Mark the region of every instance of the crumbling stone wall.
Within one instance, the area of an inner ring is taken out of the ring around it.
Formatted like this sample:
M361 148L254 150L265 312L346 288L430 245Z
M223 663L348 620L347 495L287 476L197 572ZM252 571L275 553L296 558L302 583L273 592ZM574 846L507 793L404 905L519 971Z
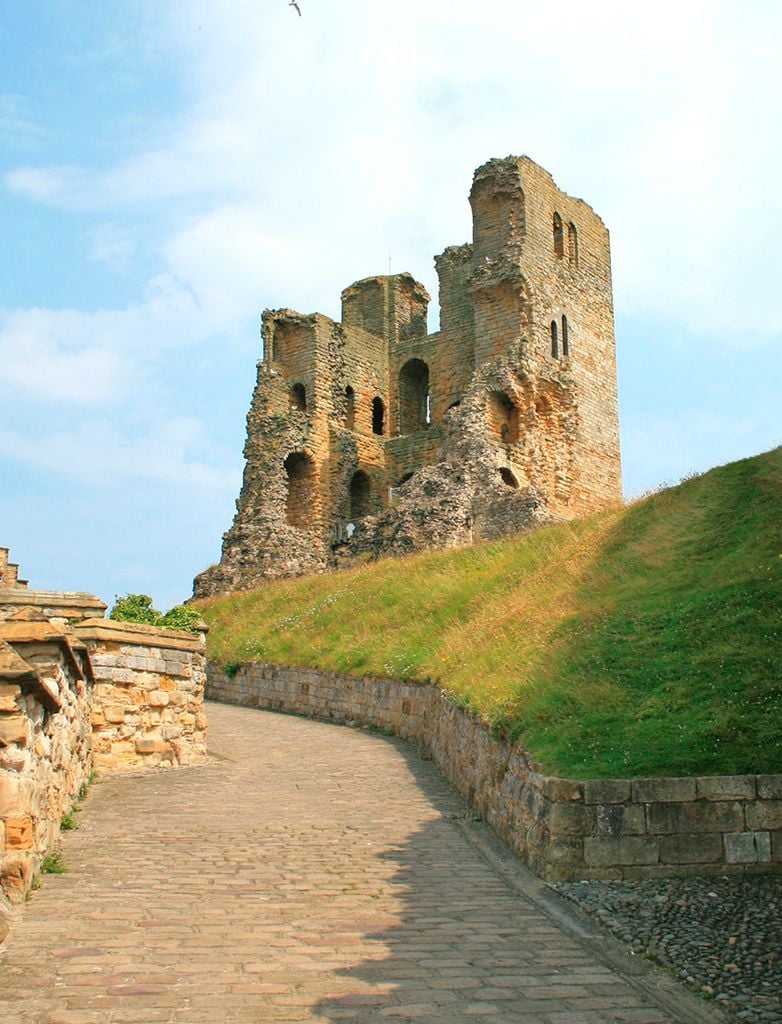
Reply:
M0 941L7 930L9 904L22 900L44 855L54 847L63 813L68 810L90 773L90 706L91 672L85 646L66 628L42 621L8 623L0 626Z
M319 314L304 316L288 309L263 313L264 352L247 424L246 467L234 523L224 537L221 561L195 578L195 596L257 586L266 579L324 570L367 553L375 556L507 535L549 521L586 515L620 501L621 491L609 239L603 223L587 204L560 191L549 174L526 157L490 161L476 171L472 187L473 241L447 249L435 260L440 282L440 330L427 334L428 293L408 274L367 278L344 289L341 324Z

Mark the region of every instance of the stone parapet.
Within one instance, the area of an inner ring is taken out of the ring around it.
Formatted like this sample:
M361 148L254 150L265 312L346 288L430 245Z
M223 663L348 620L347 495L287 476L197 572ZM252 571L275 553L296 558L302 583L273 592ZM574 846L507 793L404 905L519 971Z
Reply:
M92 704L92 736L94 768L100 774L158 767L203 763L206 758L206 721L203 711L205 630L196 635L177 630L92 618L75 625L76 634L86 644L95 676Z
M550 880L613 879L700 874L782 873L782 775L578 781L543 775L522 748L496 739L480 718L454 706L438 687L388 679L359 678L311 669L262 664L246 664L230 677L212 662L207 667L207 699L334 721L367 723L418 744L468 800L472 807L538 875Z
M18 587L5 587L0 579L0 621L59 621L63 623L77 621L90 616L103 615L107 607L105 603L93 595L86 593L55 591L31 590Z

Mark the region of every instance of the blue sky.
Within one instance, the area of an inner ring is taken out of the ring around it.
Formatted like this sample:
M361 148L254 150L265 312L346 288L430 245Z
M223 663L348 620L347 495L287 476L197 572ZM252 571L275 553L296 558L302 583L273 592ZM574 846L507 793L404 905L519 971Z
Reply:
M432 255L471 237L467 198L473 169L490 157L526 153L551 171L561 188L590 202L612 233L625 488L628 496L780 443L782 151L777 125L782 104L782 7L769 1L661 0L652 8L610 0L398 0L393 6L357 0L300 0L302 18L282 0L128 0L115 6L92 0L9 0L0 11L0 209L5 243L0 254L0 536L35 587L91 590L107 600L129 591L149 592L162 607L188 597L192 576L217 558L240 485L244 422L260 351L259 315L262 308L286 306L338 316L339 290L369 273L409 270L437 295Z

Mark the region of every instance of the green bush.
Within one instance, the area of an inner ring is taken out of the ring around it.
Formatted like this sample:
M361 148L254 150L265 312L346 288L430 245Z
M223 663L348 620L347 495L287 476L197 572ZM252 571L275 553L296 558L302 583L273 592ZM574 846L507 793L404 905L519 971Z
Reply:
M121 598L116 598L109 616L114 621L125 621L182 630L196 634L202 617L194 610L184 605L177 605L164 614L154 608L151 596L144 594L129 594Z

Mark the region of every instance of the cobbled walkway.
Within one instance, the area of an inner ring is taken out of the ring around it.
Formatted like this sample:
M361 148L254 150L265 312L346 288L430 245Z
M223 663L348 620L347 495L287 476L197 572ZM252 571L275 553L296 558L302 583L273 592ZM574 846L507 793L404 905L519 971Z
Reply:
M251 710L209 705L211 763L204 767L103 781L93 788L80 816L81 828L62 837L69 874L48 877L21 914L0 954L0 1020L5 1024L215 1024L285 1021L523 1022L529 1024L691 1024L723 1020L714 1009L627 956L508 856L438 775L405 744L365 732Z

